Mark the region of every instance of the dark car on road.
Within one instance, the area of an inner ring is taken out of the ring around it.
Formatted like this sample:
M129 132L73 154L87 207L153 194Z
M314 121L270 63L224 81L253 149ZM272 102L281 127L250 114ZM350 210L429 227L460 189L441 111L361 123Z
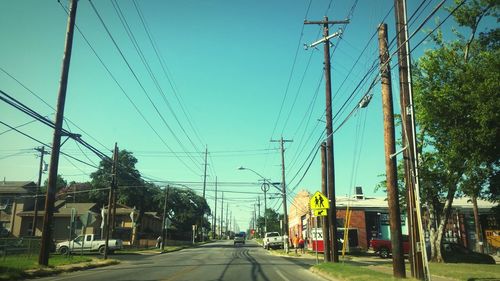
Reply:
M496 263L493 257L489 255L476 252L472 251L465 247L459 244L455 243L444 242L442 246L442 250L441 252L443 259L446 263L467 263L490 264L494 264Z
M245 244L245 235L241 233L238 233L234 235L234 245L239 244L237 243L244 244Z

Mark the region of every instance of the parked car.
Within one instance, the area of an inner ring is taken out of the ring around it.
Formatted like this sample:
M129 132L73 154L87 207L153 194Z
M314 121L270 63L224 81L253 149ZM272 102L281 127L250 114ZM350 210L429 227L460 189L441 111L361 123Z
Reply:
M282 236L277 232L266 232L263 241L263 246L265 249L269 249L284 248L284 240Z
M370 248L382 258L388 258L391 256L392 250L392 244L391 240L377 239L374 239L370 240ZM404 254L408 254L410 246L409 243L408 235L403 235L403 250Z
M105 240L100 239L100 236L92 234L88 234L83 237L81 235L70 241L61 242L56 245L56 251L61 254L66 254L69 252L83 252L87 253L92 252L97 252L101 254L105 254ZM122 249L123 245L122 240L118 239L108 239L108 253L112 253L116 250Z
M245 244L245 234L243 233L238 233L234 235L234 245L239 244Z
M467 263L490 264L494 264L496 263L493 257L489 255L476 252L472 251L465 247L461 245L456 243L444 242L442 245L441 252L443 259L446 263Z

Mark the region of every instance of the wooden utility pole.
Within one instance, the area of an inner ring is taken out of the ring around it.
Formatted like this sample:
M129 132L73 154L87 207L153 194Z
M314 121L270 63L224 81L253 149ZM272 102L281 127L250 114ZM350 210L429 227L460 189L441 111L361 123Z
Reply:
M162 231L162 241L161 250L163 253L166 240L166 234L167 234L166 230L168 226L167 223L167 203L168 199L169 185L166 186L164 193L165 193L164 206L163 212Z
M203 199L205 199L206 184L207 172L207 160L208 148L206 147L205 153L204 172L203 191ZM200 229L199 227L201 234L201 241L204 241L204 232L205 230L203 226L203 222L204 220L205 214L203 213L200 220ZM208 218L207 219L208 221Z
M387 32L387 24L380 24L378 31L380 67L382 90L382 95L384 130L384 139L387 193L389 209L390 227L392 250L393 272L394 277L399 278L405 278L406 276L404 260L404 256L402 239L401 220L398 191L397 178L397 168L395 148L395 136L392 89L391 80L390 63L387 43L388 39Z
M271 140L271 142L280 142L281 149L282 169L282 192L281 190L283 203L284 221L284 235L289 236L288 220L287 205L286 185L285 170L285 163L284 152L285 154L284 143L287 142L293 142L293 140L284 140L282 136L280 140ZM289 238L285 239L284 243L286 243L285 249L288 249L288 244Z
M52 144L52 148L50 165L45 203L45 212L40 251L39 254L38 263L47 267L49 258L49 252L51 241L51 232L53 217L53 210L55 198L57 179L59 155L60 154L61 136L64 114L64 110L68 80L70 62L71 58L73 38L76 15L77 7L77 0L71 0L69 11L69 16L67 26L67 32L65 44L65 48L62 65L62 72L60 82L56 112L55 124Z
M216 233L217 215L217 203L218 199L217 197L218 193L217 190L218 186L217 182L217 178L216 176L215 183L215 200L214 215L213 232L213 239L216 239Z
M205 199L206 182L207 174L207 159L208 149L206 146L205 156L204 169L204 173L203 190L203 198Z
M220 237L218 238L222 239L223 230L223 226L224 210L224 192L222 192L222 196L221 209L220 228Z
M405 173L405 180L407 191L408 224L410 243L410 252L409 257L412 277L423 280L430 280L430 274L426 257L425 256L426 251L424 242L420 209L417 151L415 135L415 122L411 78L411 70L410 49L408 39L407 12L406 11L406 0L395 0L395 16L398 51L399 77L400 83L400 100L402 124L403 153Z
M328 217L330 225L330 240L332 255L332 261L335 263L339 262L337 245L336 241L337 233L335 191L334 155L333 133L332 122L332 112L331 77L330 50L330 39L340 34L341 31L331 35L329 33L329 25L336 24L346 24L350 22L348 20L338 21L329 21L327 16L325 16L323 21L305 21L304 24L318 24L323 26L323 38L320 40L312 44L311 46L323 43L324 47L324 60L325 80L326 84L325 88L326 96L326 132L327 136L326 143L327 180L328 197L330 201L330 209L328 209Z
M108 204L106 221L105 242L105 246L104 259L107 259L108 254L108 250L109 244L108 246L110 235L110 229L112 228L111 223L112 206L114 196L114 192L116 188L117 169L118 159L118 150L117 143L115 143L114 151L113 155L112 172L111 170L112 174L111 186L109 191Z
M32 236L36 236L37 223L38 213L38 201L39 193L41 188L41 184L43 168L43 163L44 165L43 159L45 154L49 153L45 151L45 147L43 145L42 147L36 148L34 149L41 153L40 154L40 159L39 170L37 186L35 191L34 210L34 215L32 225Z
M322 217L323 224L322 227L324 246L324 262L331 262L330 234L330 225L329 221L327 217ZM326 148L326 144L324 141L321 145L321 168L322 166L321 180L322 194L328 194L327 189L327 177Z

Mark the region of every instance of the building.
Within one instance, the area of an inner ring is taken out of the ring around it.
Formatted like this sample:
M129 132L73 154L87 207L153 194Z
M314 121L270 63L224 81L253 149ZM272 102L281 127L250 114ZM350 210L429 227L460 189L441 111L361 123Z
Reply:
M383 197L373 198L364 196L360 187L358 187L354 196L348 197L336 197L337 212L336 217L338 238L342 240L346 228L348 232L349 249L366 251L369 246L369 241L373 238L390 239L389 213L387 199ZM314 218L309 207L310 193L306 191L300 191L294 199L289 212L289 234L291 238L296 234L310 241L310 245L318 245L318 250L322 251L322 219L317 220L318 225L316 230ZM472 205L469 198L456 198L453 203L453 212L448 224L444 239L448 241L457 242L474 250L476 244L475 229ZM496 217L492 210L497 204L482 200L478 200L478 206L483 239L486 243L486 233L500 229ZM401 216L402 234L408 234L408 229L406 216L403 212ZM350 211L349 226L345 226L348 209ZM313 242L317 233L319 238L316 244Z
M18 211L33 209L34 205L34 196L37 186L34 182L28 181L6 181L4 180L0 182L0 236L8 236L12 231L12 226L14 225L16 217L13 215Z

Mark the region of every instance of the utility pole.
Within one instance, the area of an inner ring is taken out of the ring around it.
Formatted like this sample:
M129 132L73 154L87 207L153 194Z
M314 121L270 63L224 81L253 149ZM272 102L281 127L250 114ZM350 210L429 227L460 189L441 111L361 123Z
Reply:
M268 192L270 188L269 184L268 184L264 182L261 187L261 189L264 193L264 224L264 233L268 232L267 231L267 217L266 213L267 207L267 190Z
M322 229L323 234L324 248L324 262L331 262L330 234L329 229L330 231L330 221L324 217L322 218L323 222ZM326 151L326 144L324 141L321 145L321 158L322 174L321 173L322 192L324 194L328 194L327 189L327 174Z
M216 232L217 214L217 199L218 201L217 194L218 196L217 190L217 186L218 186L217 182L217 178L216 176L215 183L215 204L214 211L215 209L214 215L213 232L213 239L216 239Z
M205 156L204 169L204 173L203 190L203 198L205 199L206 182L207 174L207 159L208 149L206 146Z
M53 214L53 210L55 198L57 178L59 157L61 141L65 102L72 48L74 30L78 0L72 0L70 4L64 55L62 65L62 72L60 82L56 112L55 124L52 144L52 148L50 165L45 203L45 211L43 229L42 233L41 244L38 261L39 265L48 266L50 244L51 242Z
M336 24L348 24L349 20L337 21L329 21L327 16L325 16L323 21L305 21L304 24L318 24L323 26L323 38L310 46L316 45L324 42L324 61L325 79L326 85L325 89L326 95L326 132L327 136L326 143L326 148L327 176L328 182L327 186L328 193L328 197L330 201L330 209L328 209L328 217L330 225L330 229L332 260L335 263L339 262L337 245L336 240L337 234L336 211L335 188L334 157L333 130L332 125L332 108L331 85L330 45L330 39L341 34L342 30L329 36L329 25Z
M207 159L208 149L206 145L205 155L204 170L203 193L203 199L205 199L206 184L207 172ZM205 214L203 212L200 222L201 240L202 241L204 241L204 230L203 223Z
M395 148L395 131L394 126L393 103L390 66L389 54L387 44L388 39L387 32L387 24L380 24L378 31L380 67L382 90L382 100L383 108L385 160L386 171L387 193L389 209L393 270L393 276L397 278L406 278L401 226L401 215L400 211L397 181L397 168Z
M228 206L230 204L226 203L226 221L225 219L226 225L226 234L228 231L228 224L229 226L228 215L229 215Z
M43 159L45 154L49 153L45 151L45 147L43 145L42 147L36 148L34 149L41 153L40 154L40 159L39 170L37 186L35 191L34 212L34 216L32 224L32 236L36 236L37 221L38 213L38 199L41 186L42 175L43 169L43 163L44 165Z
M409 256L412 277L422 280L430 280L430 275L425 248L420 210L418 165L416 141L414 108L413 101L411 78L411 71L410 48L408 40L408 30L407 21L406 0L395 0L395 16L398 52L399 73L400 85L400 100L403 136L403 154L405 173L405 181L407 188L408 225L410 241L410 252Z
M280 142L281 149L282 167L282 198L283 202L284 220L284 234L288 237L289 237L288 219L287 208L286 188L285 169L285 164L284 151L285 153L284 144L286 142L293 142L293 140L284 140L282 136L280 140L271 140L271 142ZM289 239L287 238L285 242L287 244L284 248L288 249L288 241Z
M167 220L167 204L168 198L169 186L168 184L165 190L165 196L163 213L162 230L162 242L161 249L163 253L164 249L164 248L166 240L166 234L167 234L166 230L168 226L167 225L166 218Z
M112 172L112 178L108 201L107 216L106 228L105 237L105 246L104 259L107 259L108 254L109 240L111 225L111 215L112 211L111 207L112 201L113 203L114 192L116 188L117 169L118 157L118 150L117 143L115 143L114 151L113 155Z
M258 210L257 221L261 216L261 211L260 207L261 205L260 201L260 197L259 195L257 199L258 199L257 207L258 205ZM261 237L262 235L262 229L258 229L260 230L258 232ZM257 223L257 228L259 228L259 226Z
M224 192L222 192L222 197L221 210L220 227L220 239L222 239L223 230L223 226L224 210Z

